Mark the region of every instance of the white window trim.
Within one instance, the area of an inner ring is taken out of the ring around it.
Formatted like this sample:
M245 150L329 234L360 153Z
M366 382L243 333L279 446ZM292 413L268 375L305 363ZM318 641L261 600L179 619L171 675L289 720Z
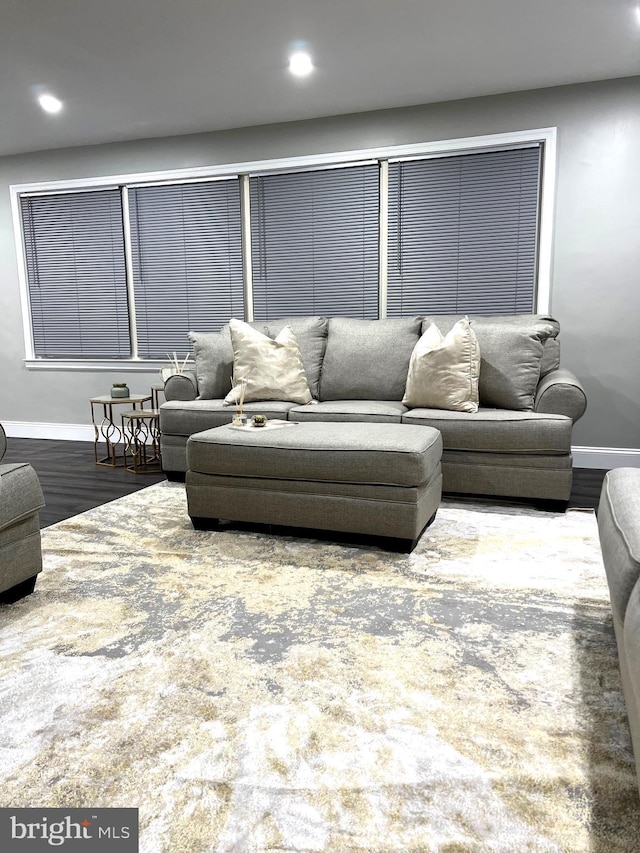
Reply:
M389 160L385 159L379 160L380 180L379 209L379 245L378 268L378 314L380 319L385 319L387 315L388 273L388 173Z
M149 172L11 185L10 190L25 345L25 364L28 369L154 371L162 362L135 358L120 360L65 360L36 358L34 351L20 205L20 196L27 195L62 193L131 185L166 184L237 177L250 174L353 165L366 161L391 160L419 157L438 157L465 152L470 153L542 142L540 221L536 294L536 313L549 313L550 307L555 200L557 127L548 127L471 137L294 157ZM379 286L384 291L384 281ZM381 317L385 309L381 306Z
M245 316L246 322L253 322L253 282L252 259L251 230L251 201L249 175L245 174L240 177L242 232L243 283L243 292Z

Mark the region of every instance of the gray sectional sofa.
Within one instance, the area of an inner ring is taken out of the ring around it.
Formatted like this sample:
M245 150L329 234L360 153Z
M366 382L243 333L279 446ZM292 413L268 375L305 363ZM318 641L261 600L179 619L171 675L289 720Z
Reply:
M559 323L546 315L519 315L470 317L480 347L479 412L473 413L417 408L409 409L402 404L411 353L423 332L434 321L445 334L460 317L454 315L373 320L315 317L296 317L251 324L272 338L286 325L290 325L297 337L314 403L303 405L280 401L245 403L245 412L298 421L355 421L427 425L441 431L443 443L442 471L444 492L487 495L566 502L570 495L572 476L571 437L573 424L586 410L586 398L581 384L569 370L560 367ZM171 377L165 385L166 402L160 409L161 449L164 469L170 477L187 471L186 446L189 435L230 422L234 410L222 403L231 386L233 352L228 326L217 333L190 333L196 370Z

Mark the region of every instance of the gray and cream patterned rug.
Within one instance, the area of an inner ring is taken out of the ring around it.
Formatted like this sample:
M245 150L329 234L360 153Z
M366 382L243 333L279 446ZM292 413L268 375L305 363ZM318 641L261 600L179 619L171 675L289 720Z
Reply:
M446 503L412 555L391 554L371 545L338 544L248 528L195 533L186 514L184 485L161 483L42 531L46 565L32 597L0 610L0 806L139 806L142 851L248 853L252 851L477 852L570 851L621 853L637 850L640 810L594 514L572 510L565 515L468 503Z

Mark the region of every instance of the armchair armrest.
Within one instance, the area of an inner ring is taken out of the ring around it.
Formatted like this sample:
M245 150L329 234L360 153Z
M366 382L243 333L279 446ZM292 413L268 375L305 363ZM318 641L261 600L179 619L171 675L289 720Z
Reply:
M6 450L6 435L4 429L0 423L0 461L4 457Z
M26 463L3 463L0 467L0 531L17 524L39 511L45 506L44 498L38 476L30 464ZM2 590L2 583L0 583L0 590Z
M165 384L164 389L165 399L168 401L173 400L186 401L195 400L198 395L198 383L195 373L188 371L179 374L175 374L169 377Z
M586 394L580 382L572 372L564 368L559 368L548 373L539 381L536 391L534 403L534 411L543 413L560 414L568 416L575 422L583 415L587 405Z

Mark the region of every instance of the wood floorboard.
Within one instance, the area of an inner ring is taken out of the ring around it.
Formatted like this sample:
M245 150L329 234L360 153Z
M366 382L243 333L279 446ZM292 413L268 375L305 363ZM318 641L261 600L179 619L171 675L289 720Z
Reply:
M166 479L163 473L147 473L133 474L125 471L123 467L113 468L95 465L93 443L55 440L7 438L7 451L2 462L29 462L38 474L44 494L46 505L40 514L40 527L45 527Z
M166 479L163 473L132 474L121 468L112 468L95 465L92 443L55 440L8 438L7 443L7 452L3 462L29 462L37 472L45 495L46 507L41 511L40 518L41 527L45 527L148 486ZM572 492L569 507L597 508L605 470L575 468Z

